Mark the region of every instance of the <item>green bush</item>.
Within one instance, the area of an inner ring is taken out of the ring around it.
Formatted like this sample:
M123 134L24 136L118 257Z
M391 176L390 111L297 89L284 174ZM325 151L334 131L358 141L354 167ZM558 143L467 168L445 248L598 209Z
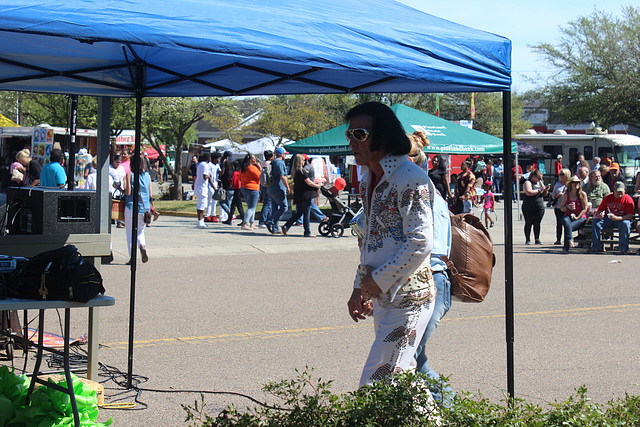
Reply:
M576 390L577 394L562 402L556 402L545 408L519 399L505 399L498 403L493 402L479 394L459 393L453 398L450 405L435 407L427 390L436 387L441 391L447 379L436 383L417 373L402 373L379 382L339 396L330 392L331 381L312 380L312 369L307 368L293 379L268 383L262 389L282 402L271 406L262 406L246 409L240 409L230 406L215 417L206 413L206 405L203 394L193 405L181 405L187 414L185 422L194 427L216 427L220 426L249 427L307 427L311 426L356 427L440 426L453 427L605 427L640 426L640 397L627 395L622 399L613 400L603 406L590 402L586 395L587 389L582 386Z

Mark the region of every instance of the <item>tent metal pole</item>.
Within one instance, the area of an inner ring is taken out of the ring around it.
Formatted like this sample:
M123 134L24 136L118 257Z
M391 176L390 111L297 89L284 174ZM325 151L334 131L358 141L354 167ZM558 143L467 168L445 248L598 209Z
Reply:
M515 395L514 390L514 286L513 263L513 241L512 218L512 204L513 196L512 175L510 172L512 170L511 135L511 92L507 91L503 91L503 157L505 161L505 170L509 172L504 174L505 182L504 215L505 249L505 305L507 364L507 388L509 404L513 403Z
M519 172L518 166L519 164L519 155L517 149L515 155L516 177L516 193L517 205L518 219L522 222L521 200L520 198L521 196L520 180L521 176Z
M69 163L67 166L67 188L69 191L73 191L75 187L75 165L76 143L77 112L78 106L78 95L70 95L70 105L69 124L68 126L70 138L69 151Z
M134 324L135 314L135 291L136 285L137 243L138 217L140 194L140 182L139 178L142 165L140 164L141 142L142 90L141 92L142 82L143 65L137 64L136 70L136 107L135 130L135 147L133 157L130 161L133 181L132 195L133 203L131 237L131 253L130 303L128 355L127 389L133 388L132 384L133 368Z

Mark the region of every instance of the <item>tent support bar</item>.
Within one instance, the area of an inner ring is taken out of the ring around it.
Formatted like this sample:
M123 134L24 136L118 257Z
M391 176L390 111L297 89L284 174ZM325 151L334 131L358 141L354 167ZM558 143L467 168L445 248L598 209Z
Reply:
M367 88L373 87L377 85L385 83L396 79L396 77L387 77L370 83L361 85L350 89L349 90L350 93L356 92Z
M302 79L301 76L315 72L319 70L319 68L315 68L307 70L291 75L282 75L280 78L267 82L244 89L242 92L250 92L261 88L270 86L284 81L291 80L295 80L303 82L304 81L312 82L312 80ZM242 66L240 68L246 68L248 67ZM252 70L255 67L251 67Z
M165 82L149 86L146 90L152 90L161 87L169 86L184 81L192 81L227 93L231 95L234 94L234 90L201 80L199 78L235 67L238 63L232 63L227 65L204 71L191 75L187 75L170 70L163 67L160 67L153 64L147 64L148 67L168 74L176 77L176 79L169 80Z
M513 166L511 150L511 92L503 90L503 155L505 167L504 201L505 263L505 306L506 328L507 372L507 388L509 404L513 404L515 395L514 390L514 289L513 254L512 206L513 192L511 171Z
M141 127L142 105L143 93L142 88L144 84L144 67L138 64L134 69L135 75L136 100L135 137L135 145L133 158L131 161L131 167L133 183L132 196L133 194L133 205L131 235L131 255L130 260L131 264L130 287L130 303L129 326L127 389L133 388L132 382L133 372L133 359L135 308L136 282L136 275L137 253L138 247L137 238L139 222L139 217L140 183L140 172L142 168L141 161Z
M113 83L109 83L95 79L78 75L81 74L120 68L127 66L124 64L120 64L102 67L95 67L83 69L62 71L57 71L41 67L15 61L4 58L0 58L0 63L4 63L21 68L40 72L42 74L36 74L5 79L0 79L0 84L10 83L28 80L34 80L58 77L64 77L82 81L102 86L116 88L122 90L130 89L125 86Z

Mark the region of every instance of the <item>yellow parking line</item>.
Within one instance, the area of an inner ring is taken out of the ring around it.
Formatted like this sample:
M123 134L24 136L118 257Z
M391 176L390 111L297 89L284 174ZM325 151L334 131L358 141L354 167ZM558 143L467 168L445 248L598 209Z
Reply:
M211 335L165 338L158 338L134 341L135 347L144 347L171 344L202 342L211 343L247 339L252 338L267 339L285 336L301 336L307 334L337 331L349 329L371 327L371 321L347 326L320 327L314 328L284 329L279 330L233 333ZM535 316L560 316L583 315L594 312L611 311L628 311L640 309L640 304L625 304L618 305L539 311L514 314L516 318L521 318ZM499 319L504 318L504 313L490 315L461 317L452 318L448 317L441 320L444 322L454 322ZM106 343L102 345L109 349L126 349L128 342L122 342Z

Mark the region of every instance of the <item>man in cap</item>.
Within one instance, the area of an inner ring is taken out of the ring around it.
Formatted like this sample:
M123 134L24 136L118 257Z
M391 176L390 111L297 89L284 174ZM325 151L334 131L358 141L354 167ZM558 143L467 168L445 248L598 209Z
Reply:
M270 233L276 234L280 233L278 222L282 214L287 211L288 207L287 195L290 193L290 189L287 178L287 169L284 160L286 151L282 146L275 149L275 160L273 160L271 165L274 182L272 186L267 188L267 192L272 201L272 212L265 225Z
M616 182L614 185L614 192L605 196L594 216L594 222L592 228L592 246L588 253L602 253L601 236L602 230L616 227L619 231L619 240L620 254L623 255L627 254L629 247L629 241L631 222L635 212L635 207L634 202L631 196L625 194L625 186L624 182Z
M554 163L554 169L555 183L559 182L559 177L560 173L563 168L562 162L563 158L562 154L558 154L555 162Z
M610 173L608 185L609 185L612 191L613 191L615 183L618 182L625 182L625 179L623 174L620 170L620 168L619 163L615 162L611 164L610 169Z

